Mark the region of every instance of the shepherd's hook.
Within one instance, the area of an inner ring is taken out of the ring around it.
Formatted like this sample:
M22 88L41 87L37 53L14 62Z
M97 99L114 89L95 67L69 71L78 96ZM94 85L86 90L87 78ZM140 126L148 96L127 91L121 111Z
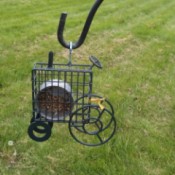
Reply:
M80 36L77 42L72 43L72 49L75 49L81 46L85 40L86 37L90 27L91 23L96 12L98 8L103 1L104 0L96 0L96 1L92 7L90 11L88 16L84 25L84 27ZM64 40L63 33L64 28L66 20L67 14L68 13L62 13L61 15L59 24L57 32L57 36L58 40L63 47L70 49L70 42L67 42Z

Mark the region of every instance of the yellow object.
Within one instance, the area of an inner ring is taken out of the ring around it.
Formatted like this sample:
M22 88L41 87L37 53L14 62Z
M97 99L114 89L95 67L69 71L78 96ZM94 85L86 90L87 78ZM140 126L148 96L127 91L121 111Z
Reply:
M97 103L99 106L102 111L105 107L103 104L102 106L102 104L105 99L106 98L92 98L88 101L92 102Z

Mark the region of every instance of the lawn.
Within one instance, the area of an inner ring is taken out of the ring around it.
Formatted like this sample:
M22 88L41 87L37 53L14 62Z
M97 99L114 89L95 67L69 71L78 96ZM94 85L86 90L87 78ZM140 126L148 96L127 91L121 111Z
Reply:
M73 63L89 63L88 56L93 55L99 58L103 66L102 70L94 69L93 93L106 97L113 105L118 128L113 138L107 143L98 147L86 147L73 140L69 133L67 124L54 124L52 135L48 141L41 143L37 143L29 138L27 131L32 114L31 79L31 71L35 62L47 62L48 53L51 49L55 54L54 61L58 63L67 63L69 52L58 43L56 33L61 12L68 12L67 20L64 35L67 41L76 41L80 34L85 20L94 0L77 1L61 0L57 1L49 0L0 0L0 50L1 54L0 63L0 175L30 175L34 174L61 175L163 175L175 175L175 83L174 79L175 71L175 0L149 0L145 1L137 0L104 0L96 14L85 42L81 47L73 51Z

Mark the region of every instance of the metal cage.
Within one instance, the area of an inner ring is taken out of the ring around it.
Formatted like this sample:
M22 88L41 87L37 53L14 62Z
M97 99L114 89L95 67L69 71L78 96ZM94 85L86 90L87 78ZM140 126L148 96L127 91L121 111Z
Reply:
M97 146L105 143L112 138L115 132L116 128L116 121L114 115L114 111L113 107L110 102L106 99L97 95L92 94L93 79L93 75L92 68L95 66L99 68L102 68L101 64L98 59L93 56L90 57L90 61L92 62L92 65L86 65L70 64L70 62L67 64L56 64L50 63L53 61L52 56L54 55L49 53L49 63L36 63L32 71L32 104L33 116L28 131L29 135L33 140L41 142L47 140L51 135L51 130L54 122L61 123L68 123L69 132L74 139L78 142L85 145L92 146Z
M82 106L88 105L91 103L87 100L82 99L80 98L88 95L92 93L92 87L93 73L91 69L91 65L79 65L59 64L52 64L52 68L48 68L48 63L36 63L32 71L32 91L33 113L33 117L39 120L43 120L51 122L68 122L72 113ZM38 117L39 113L40 117Z

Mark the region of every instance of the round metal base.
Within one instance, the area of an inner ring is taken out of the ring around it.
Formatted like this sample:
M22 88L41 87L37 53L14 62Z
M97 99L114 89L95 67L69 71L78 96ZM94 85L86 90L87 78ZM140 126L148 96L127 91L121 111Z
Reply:
M36 121L38 122L34 122L29 125L28 132L29 137L34 140L38 142L42 142L48 140L50 138L51 134L51 128L49 124L41 121ZM36 131L36 129L39 129L39 132Z

